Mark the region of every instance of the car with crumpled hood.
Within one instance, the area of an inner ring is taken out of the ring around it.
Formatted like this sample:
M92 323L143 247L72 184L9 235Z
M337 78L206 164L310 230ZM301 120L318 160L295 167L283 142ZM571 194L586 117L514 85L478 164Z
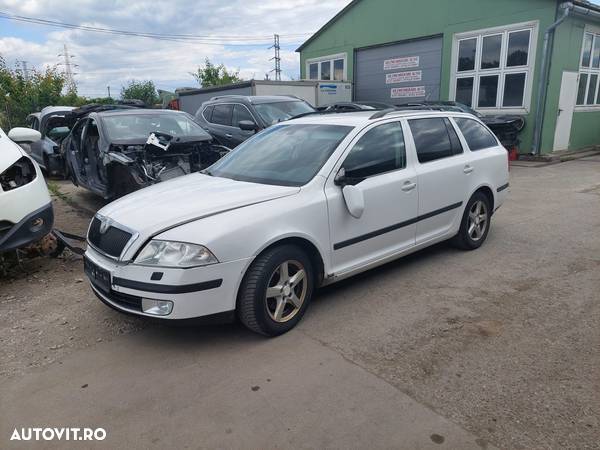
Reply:
M74 184L81 186L107 199L114 199L150 185L201 170L211 165L230 150L214 142L212 137L185 112L168 110L143 109L97 105L85 109L72 111L71 116L75 122L69 135L63 143L61 150L69 175Z

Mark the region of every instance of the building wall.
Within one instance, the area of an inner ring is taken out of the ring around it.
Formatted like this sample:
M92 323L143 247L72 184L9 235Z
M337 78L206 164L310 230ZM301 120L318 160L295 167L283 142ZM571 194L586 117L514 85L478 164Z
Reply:
M553 150L555 128L557 119L559 96L563 71L579 71L584 32L586 22L579 18L569 18L556 29L551 64L542 138L542 152L548 152ZM574 109L569 148L573 150L600 144L600 108ZM597 25L596 30L600 29Z
M556 17L557 2L553 0L463 0L458 1L438 0L422 0L418 2L408 2L396 0L361 0L318 36L301 51L301 77L306 78L306 60L330 54L347 53L347 74L351 82L354 70L353 49L374 45L439 34L443 33L443 45L441 87L441 99L448 99L450 90L452 46L454 34L469 31L530 21L538 21L538 36L533 83L533 99L527 107L528 112L526 116L527 125L521 134L521 152L526 153L531 149L535 104L535 95L541 57L544 31L553 23ZM552 114L549 107L546 114ZM544 149L551 148L551 144Z

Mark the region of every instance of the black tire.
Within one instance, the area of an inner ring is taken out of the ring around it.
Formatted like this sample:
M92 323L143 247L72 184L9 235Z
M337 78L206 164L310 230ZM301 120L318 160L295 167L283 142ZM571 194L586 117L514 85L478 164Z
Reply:
M302 249L293 245L281 245L268 250L257 257L246 273L239 289L237 303L237 313L240 320L245 326L254 332L268 336L276 336L285 333L293 328L302 318L311 300L314 288L314 270L310 259ZM303 302L294 315L287 322L278 322L274 320L268 310L267 289L269 283L279 267L287 261L300 263L304 268L306 280L306 289Z
M476 192L469 200L464 211L458 234L451 240L452 245L463 250L474 250L480 247L486 240L491 224L492 211L489 199L483 192ZM475 239L469 234L470 218L469 214L474 206L477 202L481 202L485 205L487 218L484 231L479 238Z

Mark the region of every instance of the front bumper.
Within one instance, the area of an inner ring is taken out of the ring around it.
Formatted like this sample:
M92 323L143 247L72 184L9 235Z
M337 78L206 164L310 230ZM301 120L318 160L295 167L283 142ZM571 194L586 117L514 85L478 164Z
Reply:
M153 267L128 264L113 260L88 247L84 257L96 266L108 272L108 281L104 287L90 279L91 288L102 301L115 309L127 313L169 320L192 319L235 310L238 287L251 258L188 269ZM157 300L167 300L173 302L173 308L170 314L162 316L145 313L142 309L142 298Z
M0 235L0 252L4 252L23 247L42 238L52 230L54 218L52 203L48 204L24 217L22 220Z

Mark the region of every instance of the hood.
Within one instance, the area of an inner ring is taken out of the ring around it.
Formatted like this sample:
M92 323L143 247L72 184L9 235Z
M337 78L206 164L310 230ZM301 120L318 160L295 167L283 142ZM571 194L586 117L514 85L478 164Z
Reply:
M160 232L194 220L250 205L294 194L301 190L297 187L277 186L244 182L195 173L159 183L135 192L109 204L100 210L98 214L108 217L118 223L140 234L143 241Z
M0 173L3 172L20 158L26 154L19 146L9 139L7 135L0 130Z

